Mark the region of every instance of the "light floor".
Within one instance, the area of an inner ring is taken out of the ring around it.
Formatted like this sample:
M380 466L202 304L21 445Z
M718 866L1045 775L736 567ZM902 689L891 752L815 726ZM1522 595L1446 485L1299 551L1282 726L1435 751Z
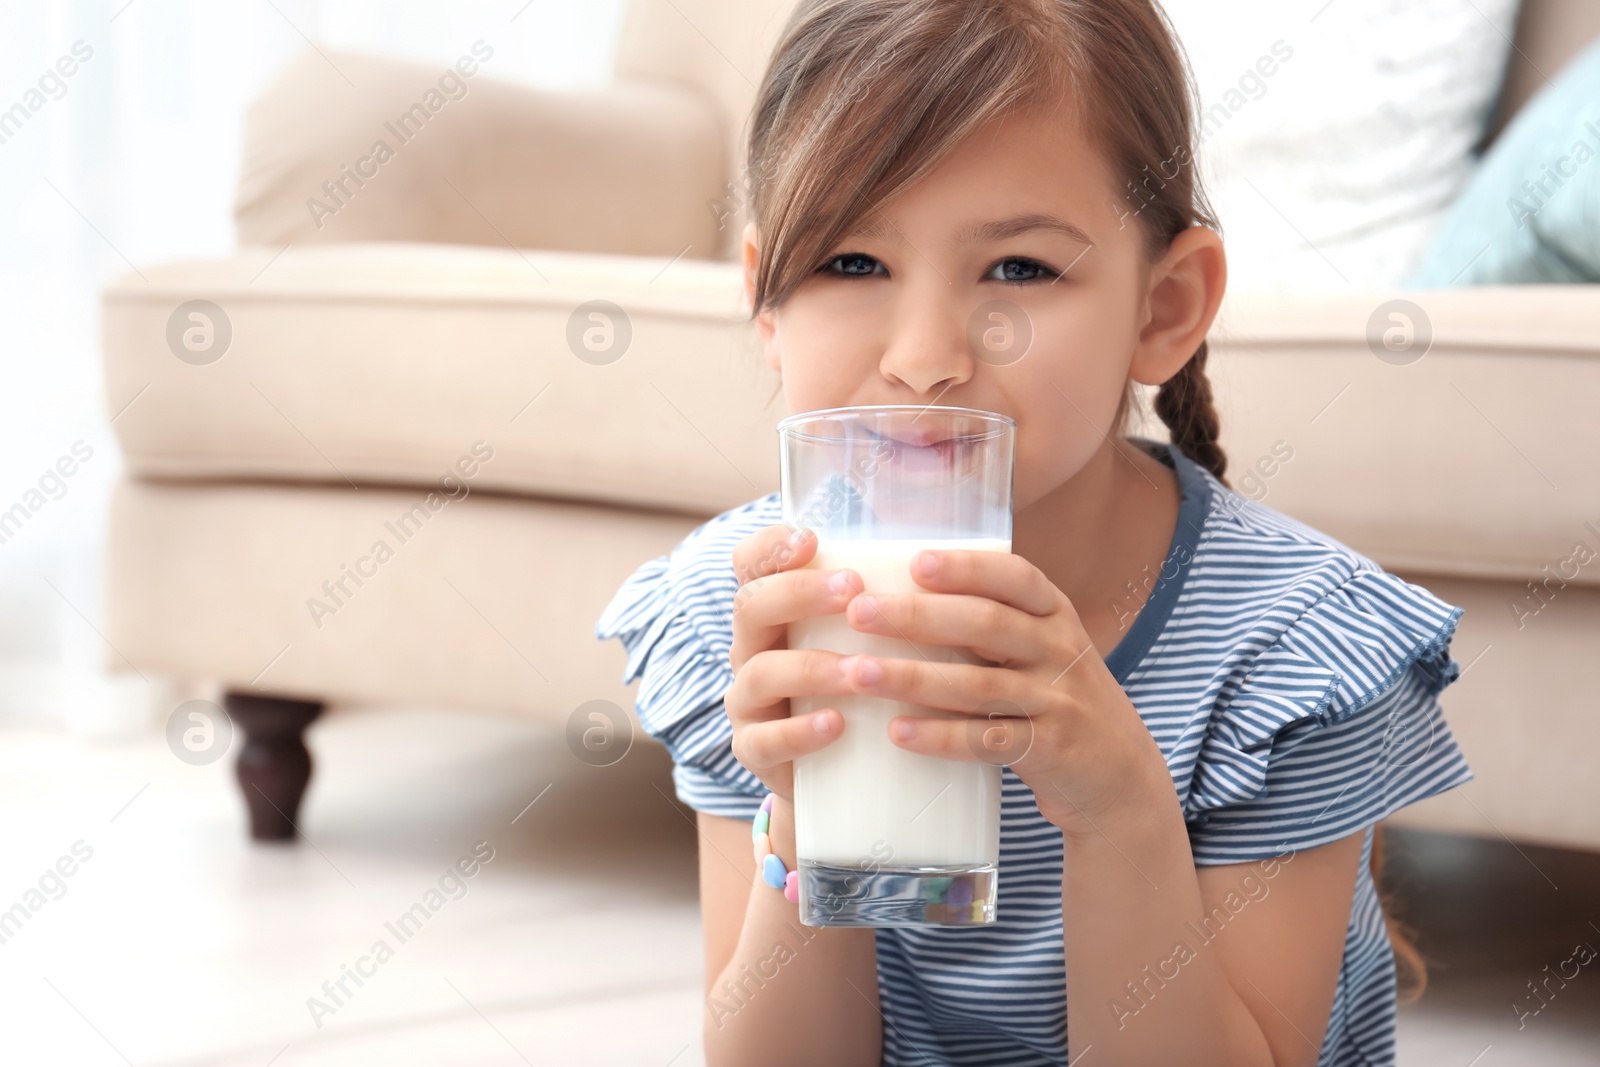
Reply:
M25 926L0 945L0 1063L172 1067L324 1067L328 1065L699 1065L700 958L693 828L673 801L665 753L642 743L613 768L590 768L572 757L559 733L517 721L439 712L335 713L312 730L317 772L301 819L309 840L297 847L247 845L229 758L200 768L176 760L160 737L95 746L59 733L11 730L0 734L0 910L15 904L65 855L93 853L58 884ZM1401 1064L1450 1067L1600 1063L1600 962L1588 967L1519 1032L1511 1003L1580 939L1600 947L1600 885L1600 858L1532 849L1530 863L1507 846L1413 834L1394 863L1438 965L1428 998L1402 1013ZM441 874L483 840L494 857L460 888L446 880L442 906L402 944L386 927L439 883ZM396 948L317 1025L307 1007L380 939Z

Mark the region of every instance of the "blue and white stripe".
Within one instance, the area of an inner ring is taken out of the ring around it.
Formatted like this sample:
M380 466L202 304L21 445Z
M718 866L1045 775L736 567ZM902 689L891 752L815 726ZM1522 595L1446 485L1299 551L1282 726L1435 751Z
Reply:
M1378 1065L1394 1063L1395 980L1393 959L1369 865L1373 825L1398 809L1473 778L1442 715L1438 693L1460 673L1447 648L1461 612L1330 538L1230 490L1180 453L1146 441L1145 446L1176 469L1184 496L1170 552L1149 599L1107 661L1165 755L1186 820L1196 864L1238 863L1282 856L1366 831L1341 970L1319 1065ZM1003 777L998 923L987 928L879 929L876 940L886 1065L934 1064L1031 1067L1066 1063L1066 1015L1061 902L1062 834L1040 815L1031 792L1008 768ZM678 797L700 811L751 819L765 790L733 757L721 696L731 682L732 548L749 533L782 520L774 493L716 517L690 533L671 554L644 563L619 590L596 625L597 638L619 637L629 653L623 681L640 680L635 707L645 729L670 749Z

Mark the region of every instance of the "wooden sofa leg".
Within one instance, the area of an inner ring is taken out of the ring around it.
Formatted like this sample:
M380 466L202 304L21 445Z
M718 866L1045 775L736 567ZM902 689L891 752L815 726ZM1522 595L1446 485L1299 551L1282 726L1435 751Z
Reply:
M312 763L302 732L322 712L324 704L228 691L224 699L229 718L245 733L235 770L250 814L252 839L259 841L281 841L296 838L299 807L311 775Z

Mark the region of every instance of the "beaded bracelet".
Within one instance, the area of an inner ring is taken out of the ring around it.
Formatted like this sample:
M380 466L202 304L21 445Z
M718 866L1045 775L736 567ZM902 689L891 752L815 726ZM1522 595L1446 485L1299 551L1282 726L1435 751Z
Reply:
M763 800L753 822L752 833L755 861L762 874L763 881L772 888L782 889L787 900L792 903L798 903L798 871L788 871L782 861L772 850L769 831L770 823L770 814L776 795L770 791Z

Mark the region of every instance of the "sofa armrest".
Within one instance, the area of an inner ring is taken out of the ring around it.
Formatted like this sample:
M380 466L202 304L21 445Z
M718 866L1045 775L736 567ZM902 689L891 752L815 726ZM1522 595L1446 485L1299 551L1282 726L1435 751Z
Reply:
M275 246L364 241L418 241L628 254L715 258L723 242L721 213L712 209L727 197L723 119L709 100L665 82L628 82L600 91L553 93L494 79L492 50L481 45L452 68L341 53L306 53L249 107L235 216L240 244Z

